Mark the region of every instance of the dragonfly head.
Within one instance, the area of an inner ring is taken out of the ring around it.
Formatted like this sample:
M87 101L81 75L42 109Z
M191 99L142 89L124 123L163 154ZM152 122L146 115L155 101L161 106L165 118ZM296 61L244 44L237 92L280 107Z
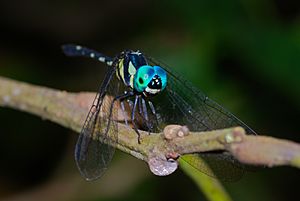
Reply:
M144 94L146 96L151 96L155 95L159 93L163 90L165 89L167 82L167 76L166 71L162 68L158 66L153 66L146 65L139 67L134 77L134 89L139 92Z

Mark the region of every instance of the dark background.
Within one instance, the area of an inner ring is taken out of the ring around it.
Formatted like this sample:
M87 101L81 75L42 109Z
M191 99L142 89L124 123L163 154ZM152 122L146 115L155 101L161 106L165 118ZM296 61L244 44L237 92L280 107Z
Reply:
M296 0L277 0L179 1L142 1L138 0L126 1L86 1L72 0L59 1L33 0L21 1L0 1L0 75L18 80L68 91L95 91L101 83L106 67L92 60L79 58L67 58L62 53L60 47L63 43L78 43L112 56L125 49L138 49L166 63L189 80L212 98L229 109L258 133L300 142L299 128L300 104L300 3ZM31 115L5 108L0 108L1 135L0 146L0 200L110 200L206 200L190 179L180 171L170 176L161 178L151 175L146 164L122 153L117 154L109 170L99 181L90 183L84 181L77 171L73 157L73 150L77 135L71 131ZM254 173L249 173L237 182L224 184L234 200L264 200L269 201L296 200L299 188L299 171L289 167L265 168Z

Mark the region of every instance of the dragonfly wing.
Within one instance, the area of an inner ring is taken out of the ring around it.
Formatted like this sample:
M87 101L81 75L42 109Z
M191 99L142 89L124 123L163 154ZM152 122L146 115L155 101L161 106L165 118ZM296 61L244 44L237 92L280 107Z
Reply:
M75 153L75 159L80 172L87 180L93 180L99 178L104 172L107 168L113 156L115 149L114 145L117 143L117 126L114 120L116 113L114 108L109 116L111 104L110 101L104 101L105 95L109 94L113 95L118 92L118 87L119 83L114 81L115 77L115 68L111 67L107 73L103 82L95 98L92 106L89 112L83 127L76 144Z
M240 120L231 113L214 101L208 98L205 94L195 87L188 81L171 71L167 68L163 66L168 74L167 86L165 90L160 94L154 97L153 99L159 119L160 119L160 123L168 124L175 123L183 125L187 125L191 131L206 131L220 129L237 126L241 126L245 129L247 134L256 134L253 130ZM154 65L160 65L155 63Z
M166 89L153 100L156 110L159 122L158 126L160 131L168 124L174 124L185 125L192 131L207 131L238 126L245 128L247 134L255 134L255 132L240 120L221 106L209 98L202 92L191 84L191 83L162 65L151 59L153 65L158 65L163 67L168 73L168 83ZM200 171L210 176L216 176L222 180L229 181L236 180L242 176L244 172L244 166L227 153L223 152L194 154L199 157L200 157L206 161L214 172L213 174L202 166L197 160L191 160L187 162Z

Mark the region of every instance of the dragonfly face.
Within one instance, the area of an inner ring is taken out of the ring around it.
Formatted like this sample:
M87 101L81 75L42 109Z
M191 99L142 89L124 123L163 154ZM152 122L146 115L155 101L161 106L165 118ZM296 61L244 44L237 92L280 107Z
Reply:
M119 79L123 81L125 85L129 87L135 91L142 94L146 97L155 95L159 93L164 90L167 84L167 74L165 70L159 66L150 66L142 53L138 51L124 51L118 59L118 68L116 72Z
M135 90L144 94L144 96L152 96L157 94L162 91L166 87L167 81L167 77L166 73L161 67L157 66L150 66L146 65L139 68L136 73L133 80L134 85L133 85Z

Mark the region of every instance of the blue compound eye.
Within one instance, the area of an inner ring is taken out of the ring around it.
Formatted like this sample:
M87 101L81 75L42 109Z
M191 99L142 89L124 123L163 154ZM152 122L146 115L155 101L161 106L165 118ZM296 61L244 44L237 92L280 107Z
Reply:
M134 77L134 86L135 90L139 92L143 92L146 88L149 83L152 79L155 73L155 71L152 66L145 65L145 66L140 67L137 71Z
M137 71L134 77L133 83L134 89L138 92L142 92L145 94L154 95L159 93L163 90L164 90L167 84L167 75L166 71L162 68L158 66L150 66L146 65L141 67L137 70Z
M154 68L156 75L158 75L160 77L162 84L161 90L165 89L165 88L167 84L167 74L165 70L159 66L155 66L152 68Z

